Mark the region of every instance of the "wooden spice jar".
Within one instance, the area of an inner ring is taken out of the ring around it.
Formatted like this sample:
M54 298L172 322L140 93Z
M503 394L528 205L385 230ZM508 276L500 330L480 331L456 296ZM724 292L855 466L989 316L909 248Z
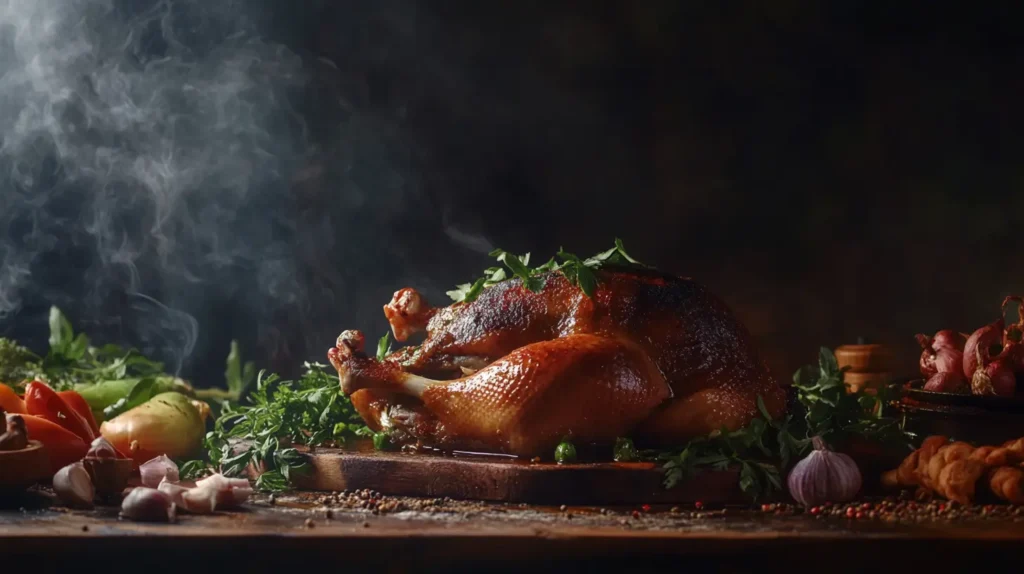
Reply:
M856 344L841 346L835 349L834 353L840 368L849 367L844 376L844 380L848 386L849 392L855 392L861 389L872 390L891 382L893 378L892 371L893 355L889 349L879 344Z

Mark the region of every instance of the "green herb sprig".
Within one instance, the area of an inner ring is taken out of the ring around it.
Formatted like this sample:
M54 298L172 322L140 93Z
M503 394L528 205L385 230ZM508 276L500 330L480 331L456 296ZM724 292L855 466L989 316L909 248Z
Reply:
M293 445L313 446L342 443L357 436L367 436L368 431L348 399L341 394L337 379L328 372L326 365L306 362L302 376L295 380L282 380L279 376L261 371L245 404L225 404L213 430L206 435L204 443L209 461L190 461L185 464L192 475L216 468L226 476L241 476L250 465L263 466L266 470L256 479L255 487L260 490L275 491L287 488L292 478L310 470L306 458Z
M501 249L495 249L489 254L505 267L491 267L485 270L483 276L470 283L461 284L446 294L456 302L470 302L476 299L485 288L513 278L521 278L524 288L534 292L543 289L545 273L560 272L574 285L581 289L588 297L592 297L596 291L597 277L594 271L605 265L625 265L647 267L627 253L621 240L616 237L613 247L589 258L583 259L560 248L556 255L540 266L530 268L530 253L516 255Z
M913 450L916 436L905 428L903 417L889 416L890 405L899 397L898 385L880 389L874 394L861 390L850 392L831 349L821 347L817 365L803 366L794 376L794 386L797 390L797 399L804 412L791 414L780 420L771 417L760 397L757 401L760 415L747 426L734 431L722 430L689 442L680 451L643 451L645 459L663 462L665 488L671 488L702 470L740 468L740 488L755 500L782 489L781 478L797 457L804 455L811 448L811 439L817 435L834 447L855 436L881 444Z

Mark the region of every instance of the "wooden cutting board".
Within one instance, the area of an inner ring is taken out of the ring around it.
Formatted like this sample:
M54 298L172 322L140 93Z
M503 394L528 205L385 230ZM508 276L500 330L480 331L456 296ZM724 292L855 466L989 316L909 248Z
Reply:
M750 503L750 499L738 488L739 470L705 471L669 490L663 487L664 472L658 463L613 463L557 464L549 462L536 463L495 457L463 457L437 454L366 451L353 452L318 447L314 452L305 451L314 471L292 479L297 488L318 491L335 491L369 489L388 495L462 499L541 504L642 504L647 503L682 504L700 501L706 504Z

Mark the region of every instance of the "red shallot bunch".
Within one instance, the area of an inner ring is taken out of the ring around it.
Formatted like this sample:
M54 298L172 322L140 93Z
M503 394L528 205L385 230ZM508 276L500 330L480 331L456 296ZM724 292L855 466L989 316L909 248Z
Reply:
M930 338L917 334L917 340L921 344L920 371L928 379L924 387L926 391L1004 396L1013 396L1017 391L1017 379L1024 376L1024 301L1024 296L1009 296L1004 299L1001 308L1004 316L1008 305L1012 302L1018 303L1018 322L1006 326L1004 317L976 330L964 341L964 335L951 330L940 331Z

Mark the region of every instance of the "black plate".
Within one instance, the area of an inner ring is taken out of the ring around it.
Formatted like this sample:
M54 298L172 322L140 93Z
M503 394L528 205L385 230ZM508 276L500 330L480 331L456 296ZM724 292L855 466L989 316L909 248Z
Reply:
M922 388L926 382L924 379L916 379L908 382L904 385L908 397L918 402L959 407L969 407L980 408L993 411L1000 411L1018 413L1024 413L1024 397L1019 394L1014 397L1000 397L987 395L962 394L926 391Z

